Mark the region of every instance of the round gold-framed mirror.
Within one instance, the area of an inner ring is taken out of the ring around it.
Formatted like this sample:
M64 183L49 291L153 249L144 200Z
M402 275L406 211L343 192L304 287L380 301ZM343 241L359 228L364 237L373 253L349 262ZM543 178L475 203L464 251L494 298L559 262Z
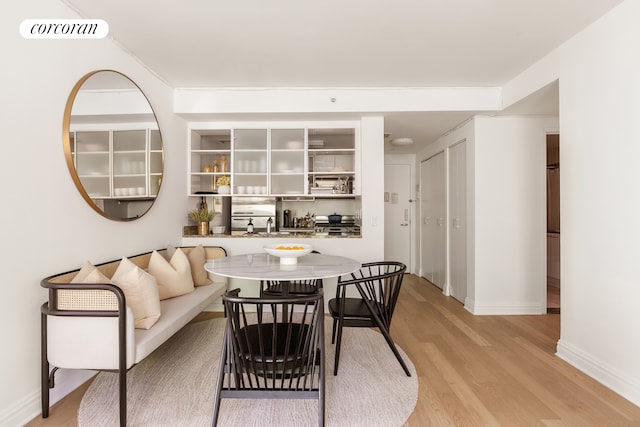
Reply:
M119 221L132 221L144 215L152 206L160 190L164 167L164 154L162 138L155 114L148 100L140 88L124 74L113 70L97 70L84 75L75 85L68 98L63 118L63 140L66 162L75 185L85 200L96 212L109 219Z

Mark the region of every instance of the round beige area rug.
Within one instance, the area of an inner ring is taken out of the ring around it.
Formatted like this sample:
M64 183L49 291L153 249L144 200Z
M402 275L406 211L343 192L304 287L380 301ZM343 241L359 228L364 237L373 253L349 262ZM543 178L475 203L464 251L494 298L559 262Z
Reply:
M127 425L136 427L183 426L203 427L211 425L216 379L224 327L224 319L215 319L188 325L127 373L128 400ZM326 356L326 397L325 420L327 426L402 426L413 411L417 401L418 383L414 366L402 349L398 349L413 376L407 377L379 332L365 328L344 328L339 374L333 375L334 347L331 343L331 319L325 322ZM317 426L317 400L235 399L223 399L218 426ZM78 415L78 422L80 427L118 426L118 379L115 373L101 372L83 396Z

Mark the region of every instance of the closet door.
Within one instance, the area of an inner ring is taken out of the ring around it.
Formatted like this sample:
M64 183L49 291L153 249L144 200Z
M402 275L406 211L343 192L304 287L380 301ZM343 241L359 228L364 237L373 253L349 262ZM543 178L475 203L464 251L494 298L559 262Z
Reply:
M437 286L442 289L444 286L446 278L446 251L447 247L446 240L446 195L445 172L445 156L443 152L433 157L433 177L432 181L434 186L434 212L435 216L434 233L434 269L433 283Z
M434 249L433 240L433 224L434 220L433 205L433 197L431 184L432 180L431 173L432 169L429 160L421 161L420 178L420 210L421 214L420 228L421 232L420 239L421 266L420 270L423 277L431 282L433 281L433 253Z
M466 213L466 142L464 141L451 147L449 151L449 212L450 216L449 257L449 284L451 296L464 303L467 292L466 247L466 234L467 230Z
M446 241L445 214L446 210L445 195L444 153L440 153L421 163L421 249L422 273L425 278L442 289L446 278Z

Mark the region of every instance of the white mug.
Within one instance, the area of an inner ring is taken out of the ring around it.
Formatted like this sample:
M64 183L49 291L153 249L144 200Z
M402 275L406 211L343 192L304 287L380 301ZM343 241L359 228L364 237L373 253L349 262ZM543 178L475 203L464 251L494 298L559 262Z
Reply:
M247 194L254 194L254 186L247 186L246 189Z

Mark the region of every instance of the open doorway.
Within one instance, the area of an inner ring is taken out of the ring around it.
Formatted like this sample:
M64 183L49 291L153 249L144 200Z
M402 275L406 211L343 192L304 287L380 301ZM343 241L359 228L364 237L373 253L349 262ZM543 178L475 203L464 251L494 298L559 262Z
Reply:
M559 134L548 134L546 138L547 169L546 173L547 187L547 313L560 313L560 308L560 207L560 168L559 145L560 141Z

